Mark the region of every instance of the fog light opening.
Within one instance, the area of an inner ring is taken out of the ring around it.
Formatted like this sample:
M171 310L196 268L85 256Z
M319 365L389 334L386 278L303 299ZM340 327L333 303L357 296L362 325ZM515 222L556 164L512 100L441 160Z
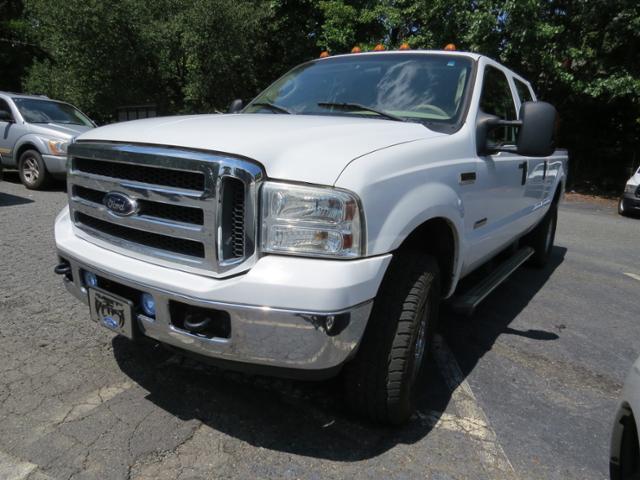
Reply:
M93 273L88 271L83 271L83 275L82 273L84 284L85 286L91 288L96 288L98 285L98 280L97 276Z
M145 315L152 318L155 318L156 312L156 305L154 297L148 293L142 293L140 301L141 303L141 307Z

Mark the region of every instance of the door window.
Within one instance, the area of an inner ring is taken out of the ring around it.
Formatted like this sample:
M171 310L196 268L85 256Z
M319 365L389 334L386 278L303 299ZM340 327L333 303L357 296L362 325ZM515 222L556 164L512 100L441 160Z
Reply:
M13 117L13 115L9 106L5 100L1 99L0 100L0 111L7 112L8 115L12 117ZM0 120L0 121L4 121L2 120Z
M527 85L518 79L514 78L514 83L521 103L529 102L533 101L530 89Z
M497 116L504 120L516 120L517 118L514 100L509 85L507 78L501 70L487 66L484 73L484 78L480 103L480 107L483 112ZM489 141L497 145L515 144L516 134L514 127L500 127L492 130L489 135Z

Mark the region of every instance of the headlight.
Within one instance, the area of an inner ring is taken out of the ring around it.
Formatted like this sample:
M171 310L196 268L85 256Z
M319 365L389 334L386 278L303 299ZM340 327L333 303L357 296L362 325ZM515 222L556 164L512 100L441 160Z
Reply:
M634 193L637 186L635 185L630 184L626 184L625 191L625 193Z
M54 155L66 155L69 142L64 140L48 140L48 144L50 152Z
M299 186L282 183L268 182L263 185L261 198L262 252L341 258L354 258L364 254L361 212L358 199L354 194L330 188Z

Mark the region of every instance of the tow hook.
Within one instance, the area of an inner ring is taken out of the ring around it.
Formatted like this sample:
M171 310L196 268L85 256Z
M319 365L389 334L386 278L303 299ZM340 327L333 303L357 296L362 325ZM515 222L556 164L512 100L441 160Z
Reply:
M206 332L212 321L212 318L199 312L195 312L186 314L184 321L184 328L190 332L198 334L203 334Z
M67 262L62 262L60 263L54 267L54 272L59 275L70 276L72 271L71 268L70 264Z

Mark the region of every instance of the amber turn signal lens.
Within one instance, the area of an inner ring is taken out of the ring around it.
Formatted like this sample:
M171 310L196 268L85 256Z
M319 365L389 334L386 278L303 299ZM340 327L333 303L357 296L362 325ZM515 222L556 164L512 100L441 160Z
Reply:
M362 50L361 49L359 46L354 46L351 51L351 53L361 53Z
M322 53L321 51L320 58L325 58L330 56L330 55L328 51L323 51Z
M399 50L408 50L410 49L410 45L406 42L405 42L400 45Z
M455 44L451 43L448 43L444 48L445 51L455 51L456 49L456 48Z
M378 44L374 47L374 51L384 51L385 49L385 48L382 44Z

